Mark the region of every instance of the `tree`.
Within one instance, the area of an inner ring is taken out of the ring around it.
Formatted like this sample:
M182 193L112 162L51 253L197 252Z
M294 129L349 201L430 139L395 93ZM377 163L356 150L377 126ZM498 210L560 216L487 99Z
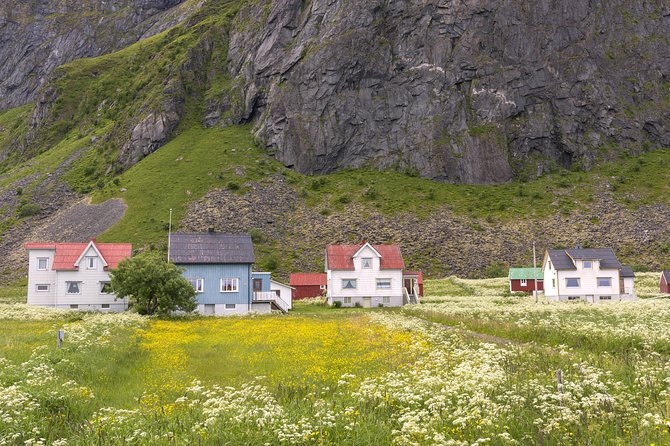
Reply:
M177 310L192 312L197 305L195 288L182 275L182 270L172 263L167 262L158 252L145 252L134 257L122 260L119 264L117 269L111 272L111 285L118 299L128 297L132 303L136 306L141 314L151 315L156 314L165 316Z

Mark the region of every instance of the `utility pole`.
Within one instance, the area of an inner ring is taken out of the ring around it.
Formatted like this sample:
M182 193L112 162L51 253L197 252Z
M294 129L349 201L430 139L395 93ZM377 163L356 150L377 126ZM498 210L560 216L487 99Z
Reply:
M170 259L171 237L171 232L172 212L172 208L170 208L169 211L169 219L168 238L167 256L167 260L169 263Z
M534 285L535 303L538 303L537 275L536 264L536 255L535 242L534 240L532 244L533 248L533 260L534 280Z

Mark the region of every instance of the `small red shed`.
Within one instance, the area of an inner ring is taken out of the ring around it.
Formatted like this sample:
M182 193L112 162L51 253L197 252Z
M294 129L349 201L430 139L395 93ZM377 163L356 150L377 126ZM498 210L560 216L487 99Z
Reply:
M510 292L523 292L532 293L535 289L535 283L537 279L537 287L538 291L542 291L544 289L543 284L543 274L541 268L534 268L531 267L527 268L510 268L509 273Z
M290 275L289 285L294 288L293 295L294 300L323 296L325 295L327 282L327 277L326 273L295 273Z
M669 270L665 270L661 272L660 283L660 291L663 293L670 294L670 272Z

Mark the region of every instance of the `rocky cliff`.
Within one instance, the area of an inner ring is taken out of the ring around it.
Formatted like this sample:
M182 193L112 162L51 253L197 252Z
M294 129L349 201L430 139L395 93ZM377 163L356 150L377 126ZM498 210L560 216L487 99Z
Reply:
M86 0L40 0L28 2L19 0L5 0L0 3L0 110L24 104L33 100L39 88L48 80L49 76L58 66L76 59L97 56L121 49L143 38L150 36L173 26L183 19L189 8L174 8L185 0L111 0L102 2Z
M237 20L247 25L231 34L228 65L238 99L231 116L240 123L257 117L256 136L285 164L305 173L320 173L371 164L384 168L394 167L435 179L460 183L496 183L578 163L586 168L618 154L670 146L670 6L663 1L597 0L582 3L569 0L475 0L466 2L441 0L404 1L392 0L278 0L261 2L242 11ZM232 98L211 101L205 123L211 125L229 123Z

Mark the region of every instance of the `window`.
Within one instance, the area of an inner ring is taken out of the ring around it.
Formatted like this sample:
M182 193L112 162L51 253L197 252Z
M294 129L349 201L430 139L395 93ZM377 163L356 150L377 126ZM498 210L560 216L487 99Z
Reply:
M42 258L44 257L40 258L37 258L37 269L43 271L48 269L48 258Z
M238 292L239 290L239 279L237 278L227 278L225 279L221 279L221 287L220 291L223 292Z
M326 285L321 285L319 286L320 290L322 290L326 289Z
M372 267L372 258L362 258L361 264L363 269L371 269Z
M81 293L80 286L81 282L71 281L67 281L66 284L66 293L69 294L79 294Z
M385 296L383 297L382 298L382 303L385 304L390 304L390 298L389 296Z
M204 291L204 279L202 278L190 278L186 280L188 280L194 288L197 294L198 293L203 293Z
M103 294L112 294L113 292L112 287L110 282L100 282L100 293Z
M78 304L70 304L70 309L78 309Z
M554 278L552 278L552 288L556 288L556 279Z
M527 279L520 279L520 286L527 286Z
M357 287L357 280L355 279L342 279L342 288L345 289L356 289Z
M585 261L587 260L583 261L583 268L586 269L591 269L593 268L592 261Z
M579 297L577 296L569 296L568 299L570 301L579 300Z
M50 288L50 285L48 284L36 284L36 291L39 292L48 292Z
M566 278L566 287L571 288L576 288L580 287L580 279L578 278Z
M108 309L110 308L110 304L102 304L101 307L103 309Z
M597 286L600 287L611 287L612 285L612 278L610 277L598 277L597 280Z
M377 289L390 289L391 287L391 279L377 279L376 281L376 285Z
M236 308L236 304L225 304L225 309L234 309Z
M352 298L350 297L344 297L343 300L344 303L347 304L351 304L352 302Z
M96 269L97 265L97 258L95 257L86 257L86 269Z
M548 268L550 269L552 268L552 264L550 260L548 260L547 265L548 263Z
M610 300L613 298L610 296L600 296L600 298L598 299L603 300Z

